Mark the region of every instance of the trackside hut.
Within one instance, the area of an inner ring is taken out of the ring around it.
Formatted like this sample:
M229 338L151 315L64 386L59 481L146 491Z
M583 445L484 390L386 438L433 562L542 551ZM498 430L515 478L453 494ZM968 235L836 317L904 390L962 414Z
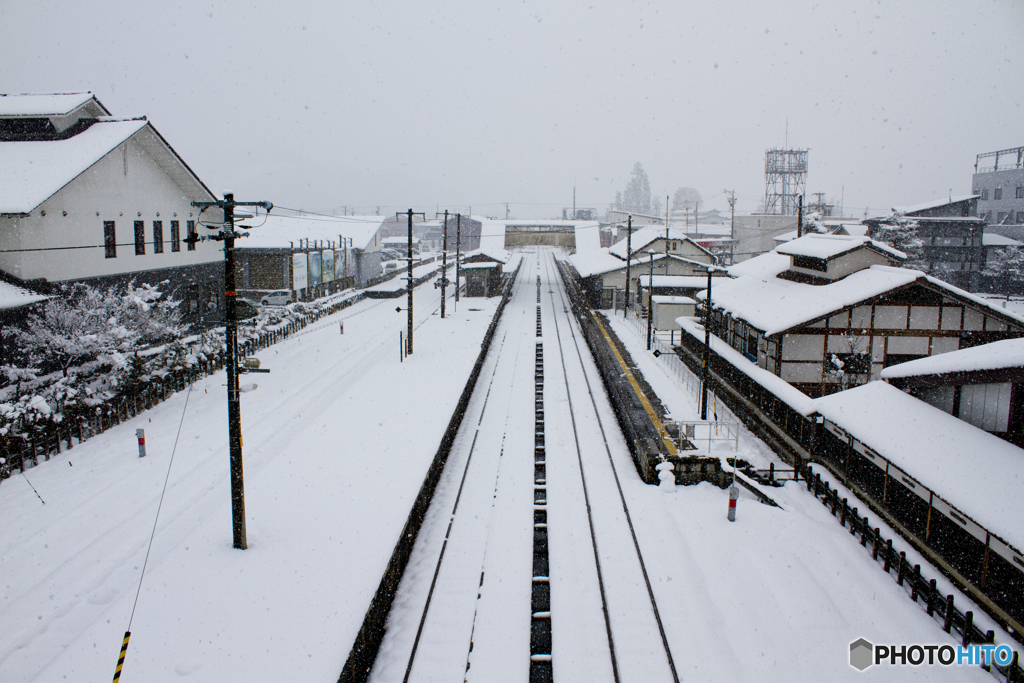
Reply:
M785 245L787 253L771 252L729 269L738 279L721 281L713 287L712 332L757 365L811 396L826 394L880 378L883 368L998 340L1024 336L1024 319L919 271L892 267L886 264L900 260L900 254L867 238L809 235Z
M219 242L186 243L188 234L207 233L201 224L223 220L216 210L201 212L190 204L194 201L215 201L215 197L145 117L116 119L90 92L42 95L0 95L0 269L13 278L46 289L50 283L82 281L104 286L131 279L154 284L170 281L161 289L178 291L177 298L190 299L185 314L218 307L223 288L223 252Z
M461 265L461 271L466 280L466 297L491 297L499 291L504 264L510 260L511 256L509 252L492 249L480 249L469 253L463 259Z

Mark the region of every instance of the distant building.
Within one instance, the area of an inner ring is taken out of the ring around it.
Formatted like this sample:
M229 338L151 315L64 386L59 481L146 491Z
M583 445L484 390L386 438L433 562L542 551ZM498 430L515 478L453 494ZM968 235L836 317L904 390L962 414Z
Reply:
M985 221L978 217L978 197L973 195L951 197L907 207L897 207L906 217L915 219L918 224L918 235L923 242L924 269L928 274L968 291L979 291L981 271L985 268L985 257L983 239ZM875 236L879 224L886 219L882 217L865 219L864 223L869 226L869 236Z
M132 279L158 285L185 301L186 318L221 308L223 292L223 252L220 242L186 242L188 235L207 236L206 224L216 224L224 218L215 210L202 211L190 205L194 201L215 202L216 198L145 117L116 119L90 92L40 95L0 95L0 269L10 278L44 290L52 283L83 281L105 286Z
M362 216L328 217L313 215L284 216L271 214L250 229L248 237L236 240L236 287L244 295L256 299L272 291L289 290L295 300L307 300L351 286L364 287L379 281L382 271L380 253L385 240L379 236L384 216Z
M972 194L979 196L977 215L989 224L988 231L1000 234L1019 240L1024 240L1024 146L993 152L979 154L976 159L975 172L972 178Z

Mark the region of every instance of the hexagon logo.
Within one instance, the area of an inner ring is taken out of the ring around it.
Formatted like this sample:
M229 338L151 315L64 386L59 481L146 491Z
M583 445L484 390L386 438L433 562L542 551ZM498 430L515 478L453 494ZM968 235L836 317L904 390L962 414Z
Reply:
M860 671L864 671L873 664L873 652L874 646L864 638L860 638L850 644L850 657L849 661L850 665Z

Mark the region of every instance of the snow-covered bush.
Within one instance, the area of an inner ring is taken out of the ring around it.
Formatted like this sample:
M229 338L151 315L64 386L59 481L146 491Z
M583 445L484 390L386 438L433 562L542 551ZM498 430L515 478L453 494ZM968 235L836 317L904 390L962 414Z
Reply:
M871 238L884 243L906 254L906 260L902 267L921 269L926 267L923 250L923 242L918 233L919 223L915 219L907 217L901 212L894 209L890 215L877 223L871 234Z

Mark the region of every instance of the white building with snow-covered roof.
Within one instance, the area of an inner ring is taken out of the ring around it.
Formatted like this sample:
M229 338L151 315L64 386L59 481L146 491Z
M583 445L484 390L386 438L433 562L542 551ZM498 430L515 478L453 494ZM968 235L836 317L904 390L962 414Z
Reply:
M41 285L69 281L95 281L103 285L132 277L147 282L171 281L171 285L191 290L194 296L217 297L223 277L222 249L218 242L184 243L189 231L208 232L199 227L199 210L191 206L192 201L212 201L216 198L145 117L117 119L89 92L43 95L0 95L0 270L18 280ZM215 221L221 218L208 210L201 219Z

